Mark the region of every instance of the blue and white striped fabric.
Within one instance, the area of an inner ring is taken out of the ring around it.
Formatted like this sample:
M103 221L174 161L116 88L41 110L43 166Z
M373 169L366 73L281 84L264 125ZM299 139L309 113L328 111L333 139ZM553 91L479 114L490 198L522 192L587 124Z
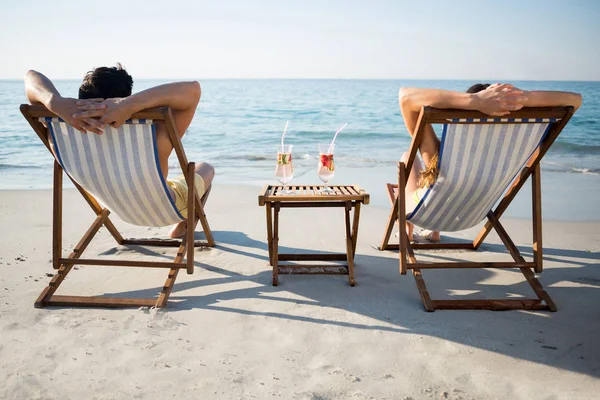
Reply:
M56 156L63 169L80 185L111 211L128 223L144 226L164 226L181 222L183 218L176 208L161 172L158 157L155 128L151 120L130 120L117 129L106 125L102 135L90 133L84 134L78 131L59 118L39 118L49 126Z
M433 230L446 231L457 231L473 227L485 218L487 214L508 188L538 146L554 120L510 119L491 118L476 121L487 122L483 124L468 124L474 120L451 120L456 123L444 125L439 154L439 171L437 180L427 191L407 220L420 227Z

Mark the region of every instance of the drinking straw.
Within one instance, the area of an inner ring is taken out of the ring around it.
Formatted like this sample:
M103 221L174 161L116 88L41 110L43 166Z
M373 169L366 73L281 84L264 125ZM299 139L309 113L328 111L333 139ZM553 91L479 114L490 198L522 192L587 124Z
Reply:
M342 127L339 128L337 132L336 132L330 145L328 149L328 153L331 154L334 143L338 134L344 129L347 124L346 122Z
M283 150L284 142L284 138L288 127L289 121L289 119L286 123L282 136L281 140L282 152L285 150Z

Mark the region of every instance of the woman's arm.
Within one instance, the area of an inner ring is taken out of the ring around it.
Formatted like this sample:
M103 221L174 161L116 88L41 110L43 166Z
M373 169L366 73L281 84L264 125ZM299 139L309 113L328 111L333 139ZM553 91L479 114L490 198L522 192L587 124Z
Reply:
M45 75L33 70L29 70L24 77L26 97L31 104L41 104L57 115L75 128L82 132L91 131L95 133L101 133L100 129L102 125L100 122L91 118L85 118L81 119L73 118L73 114L77 112L77 100L72 98L63 98L51 81ZM91 99L97 101L102 99Z
M419 113L423 106L429 106L437 108L446 109L454 108L468 110L477 110L489 115L498 116L506 115L511 111L518 110L524 106L525 96L525 92L508 84L494 84L479 92L475 93L466 93L437 89L401 88L399 93L400 107L404 116L406 114L413 119L415 117L408 114ZM415 127L414 125L410 128L411 132Z
M399 92L399 105L407 129L410 135L414 135L420 111L423 106L428 106L445 109L452 108L470 110L478 110L489 115L500 116L523 107L524 92L507 84L495 84L482 91L473 94L437 89L401 88ZM438 151L440 143L431 125L427 125L419 149L426 165L429 165L430 161Z

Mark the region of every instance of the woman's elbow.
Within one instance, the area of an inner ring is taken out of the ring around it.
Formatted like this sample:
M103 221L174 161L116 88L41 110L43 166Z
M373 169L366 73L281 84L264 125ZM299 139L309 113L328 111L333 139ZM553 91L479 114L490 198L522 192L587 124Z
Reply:
M401 87L398 94L399 104L401 110L411 110L412 106L413 97L414 91L415 90L411 88Z

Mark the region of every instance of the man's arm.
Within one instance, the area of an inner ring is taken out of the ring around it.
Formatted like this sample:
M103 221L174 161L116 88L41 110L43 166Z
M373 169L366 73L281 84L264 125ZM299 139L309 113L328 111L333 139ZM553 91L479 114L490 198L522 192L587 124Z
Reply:
M565 106L573 106L576 110L582 105L582 98L581 94L571 92L549 91L525 91L523 95L527 98L523 102L523 107L542 107Z
M188 82L179 82L162 85L152 88L146 90L129 97L126 101L130 102L134 113L150 107L163 106L168 106L172 109L178 134L182 137L189 126L193 118L201 96L201 88L199 82L194 81Z
M148 89L125 98L107 99L102 104L105 108L101 108L99 103L92 103L82 104L78 113L73 116L79 118L99 118L100 122L116 127L120 126L135 113L148 108L163 106L167 106L172 109L178 134L181 139L192 121L201 95L200 84L194 80L190 82L179 82L162 85ZM157 143L160 167L165 178L168 173L168 159L173 147L169 136L164 124L160 124L157 128Z
M113 99L108 99L104 101L105 110L99 103L92 103L82 104L78 113L73 116L77 118L98 118L103 123L117 127L121 125L135 113L145 109L161 106L167 106L172 109L178 133L181 138L193 119L201 94L200 84L194 80L189 82L178 82L161 85L148 89L125 98Z
M67 98L63 98L50 80L42 74L33 70L29 70L24 77L25 85L25 90L28 101L32 104L41 104L56 114L68 123L77 129L82 132L91 131L97 133L101 133L100 129L103 125L98 121L89 118L79 119L73 118L73 114L78 111L76 103L77 99Z

